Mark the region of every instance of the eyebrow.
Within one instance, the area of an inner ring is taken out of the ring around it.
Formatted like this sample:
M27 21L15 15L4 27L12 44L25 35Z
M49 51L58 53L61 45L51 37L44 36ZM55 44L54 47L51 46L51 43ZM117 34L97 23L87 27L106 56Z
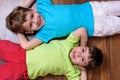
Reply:
M91 56L89 52L91 52L89 51L87 52L89 53L84 53L87 54L89 54L88 57L86 55L85 59L85 65L87 62L86 61L88 58L88 62L89 64L90 56ZM89 50L89 49L90 48L86 48L86 50Z

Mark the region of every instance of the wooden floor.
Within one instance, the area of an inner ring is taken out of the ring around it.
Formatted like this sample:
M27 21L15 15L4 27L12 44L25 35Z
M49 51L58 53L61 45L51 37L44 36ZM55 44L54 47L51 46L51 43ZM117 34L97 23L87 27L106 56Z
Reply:
M100 67L93 71L88 71L88 80L120 80L120 35L113 35L115 36L111 36L102 38L92 37L94 38L89 38L89 42L98 47L101 48L104 53L104 59L103 63ZM0 32L2 32L4 33L0 33L0 39L8 39L8 38L7 34L5 37L5 33L3 31L8 31L4 28L5 26L5 18L8 13L12 11L11 10L16 6L19 5L25 1L23 0L0 0L0 20L1 18L0 25ZM78 3L82 3L88 0L53 0L53 3L60 4L64 3L65 4ZM64 77L66 76L57 76L49 75L45 77L41 77L37 80L68 80ZM15 40L9 37L9 39L13 40L13 41ZM9 30L8 32L10 33ZM15 36L14 33L13 35ZM15 38L17 38L16 36Z

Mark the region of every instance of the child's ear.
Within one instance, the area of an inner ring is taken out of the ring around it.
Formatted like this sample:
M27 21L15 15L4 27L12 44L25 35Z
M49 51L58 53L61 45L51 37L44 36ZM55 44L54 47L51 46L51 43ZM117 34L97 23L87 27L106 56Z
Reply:
M34 31L28 31L26 32L24 33L26 34L34 34Z

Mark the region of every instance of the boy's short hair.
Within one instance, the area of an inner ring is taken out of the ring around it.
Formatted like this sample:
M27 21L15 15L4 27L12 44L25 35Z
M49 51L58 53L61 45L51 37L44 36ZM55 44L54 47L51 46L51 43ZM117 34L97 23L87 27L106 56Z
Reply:
M25 32L25 30L22 25L25 21L26 14L24 14L28 11L30 11L30 9L28 8L26 8L19 6L15 8L6 18L6 27L13 32L17 33L18 32Z
M87 66L85 66L86 69L91 70L95 69L96 67L100 66L103 60L103 55L102 51L98 48L97 47L88 45L89 49L90 53L89 51L90 54L90 58L91 60Z

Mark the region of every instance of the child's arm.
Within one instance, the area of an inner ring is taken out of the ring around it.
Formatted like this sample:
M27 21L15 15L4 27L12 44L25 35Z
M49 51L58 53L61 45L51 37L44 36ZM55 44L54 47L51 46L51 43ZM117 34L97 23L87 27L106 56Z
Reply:
M20 33L17 33L18 38L20 42L21 47L26 50L29 50L37 46L42 43L42 41L35 38L31 39L30 41L28 40L27 39L24 34Z
M83 71L81 68L81 71L80 80L87 80L87 73L85 69Z
M85 68L83 67L79 67L78 65L78 67L81 71L80 80L87 80L87 72Z
M35 0L25 0L24 5L23 3L23 7L28 8L32 5Z
M82 46L86 46L88 38L86 30L84 27L80 27L82 28L79 28L73 32L73 35L76 37L81 39L80 44Z

